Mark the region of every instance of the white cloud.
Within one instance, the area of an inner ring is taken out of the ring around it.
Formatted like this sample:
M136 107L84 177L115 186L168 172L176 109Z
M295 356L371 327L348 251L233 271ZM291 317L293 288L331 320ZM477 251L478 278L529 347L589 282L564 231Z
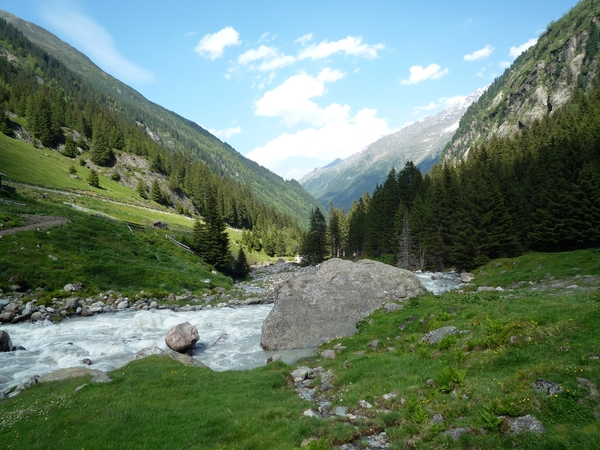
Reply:
M207 58L214 60L222 56L226 47L238 45L241 43L239 39L239 33L231 27L226 27L216 33L205 35L196 46L195 51Z
M490 56L494 50L494 47L493 47L488 44L484 48L477 50L472 53L464 55L464 60L467 61L475 61Z
M294 42L298 43L304 46L305 45L312 40L313 36L313 33L309 33L307 34L302 36L295 40Z
M226 139L230 139L232 136L243 133L242 132L242 128L239 126L234 127L226 128L222 130L208 129L209 132L214 135L220 138Z
M416 115L426 111L431 111L436 109L440 107L440 103L431 102L427 105L423 106L417 106L413 108L413 115Z
M355 116L335 119L330 121L320 128L307 128L292 134L288 133L283 134L269 142L264 146L255 149L245 156L287 178L293 177L298 179L317 166L324 165L337 158L344 159L359 151L382 136L391 132L385 119L376 117L377 111L372 109L362 108Z
M499 67L505 69L511 66L512 63L507 61L502 61L499 63Z
M326 40L314 45L308 46L297 55L299 60L307 59L316 60L326 58L337 53L344 53L345 55L358 56L370 58L376 58L378 51L384 48L384 44L377 44L373 45L363 44L361 35L357 37L349 36L341 40L330 42Z
M133 82L148 83L154 81L154 74L130 61L119 52L110 33L99 24L78 10L77 6L68 2L53 2L44 3L42 13L47 20L60 31L62 37L83 52L102 68L116 77L126 82Z
M285 125L291 126L304 122L317 126L325 124L332 120L346 118L350 107L346 105L334 104L322 108L310 99L326 94L325 82L337 81L344 75L340 72L326 68L322 70L317 77L310 76L303 72L289 78L282 84L272 90L266 92L255 104L255 114L267 117L280 117Z
M261 71L271 71L279 69L292 64L295 62L295 58L291 56L280 54L278 50L274 47L262 45L256 49L251 49L238 56L237 61L239 65L248 65L251 69ZM253 65L252 63L261 61L258 65Z
M537 43L537 38L531 38L526 42L517 47L511 47L509 54L512 58L516 58L517 57L526 50L528 49Z
M431 64L425 68L422 66L413 66L409 69L410 71L410 76L408 80L401 80L401 85L412 85L430 79L437 79L449 73L448 69L439 70L442 68L437 64Z

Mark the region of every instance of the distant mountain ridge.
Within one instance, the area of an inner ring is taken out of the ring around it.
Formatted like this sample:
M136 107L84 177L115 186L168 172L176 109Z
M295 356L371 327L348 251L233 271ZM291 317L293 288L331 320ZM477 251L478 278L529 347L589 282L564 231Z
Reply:
M477 101L488 87L484 87L467 96L463 100L455 102L445 110L404 127L395 133L385 136L368 146L363 150L336 164L332 163L327 166L316 169L303 177L300 182L305 189L324 205L332 201L336 207L343 207L347 210L354 199L358 199L366 190L372 192L377 183L382 183L391 169L401 170L407 161L411 161L425 172L436 162L443 149L458 128L460 119L471 104Z
M166 149L180 151L193 156L205 162L213 172L248 184L260 199L267 204L307 224L310 210L318 205L317 201L313 198L294 180L287 181L253 161L248 159L195 123L148 100L138 92L103 71L82 53L44 29L32 23L27 22L8 12L0 10L0 17L21 31L31 42L62 62L70 69L92 83L100 93L118 101L112 101L111 107L122 111L144 126L148 134Z

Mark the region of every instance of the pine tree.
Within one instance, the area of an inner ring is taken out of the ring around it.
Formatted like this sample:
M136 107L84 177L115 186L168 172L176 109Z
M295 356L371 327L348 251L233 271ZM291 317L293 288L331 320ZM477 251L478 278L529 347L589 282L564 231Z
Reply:
M398 252L396 258L396 266L403 269L410 270L421 270L424 266L424 250L412 237L411 231L407 214L403 211L401 211L402 221L402 227L399 238Z
M318 264L324 260L327 252L326 248L327 244L326 236L327 232L327 225L324 217L319 208L315 208L311 210L310 217L310 222L309 229L304 239L302 247L302 256L307 264Z
M250 271L250 267L247 262L245 252L240 244L236 260L235 260L233 267L233 274L239 277L245 277Z
M93 135L91 147L91 161L98 165L105 166L110 165L114 159L114 154L109 144L108 134L106 130L106 126L103 115L99 115L95 121L93 131Z
M66 139L66 140L64 148L62 152L63 155L70 158L74 158L78 156L78 152L75 143L70 135Z
M136 187L136 191L141 198L145 199L149 198L148 197L146 189L146 186L143 180L138 179L137 182Z
M192 235L194 248L203 258L208 263L221 270L227 269L230 263L230 254L228 248L229 240L226 230L226 226L219 213L215 196L211 193L207 193L204 212L204 222L197 219L195 223Z
M151 186L150 195L150 199L155 202L159 204L163 204L165 201L163 193L157 180L155 179L154 179Z
M98 175L96 171L92 169L88 177L88 184L93 187L97 187L96 188L100 187L99 183L99 179Z

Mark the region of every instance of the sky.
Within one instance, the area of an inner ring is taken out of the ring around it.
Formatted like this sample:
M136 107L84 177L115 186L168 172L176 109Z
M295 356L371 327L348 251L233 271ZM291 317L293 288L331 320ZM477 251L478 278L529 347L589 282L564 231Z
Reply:
M345 159L383 136L398 131L401 127L443 110L452 103L493 82L521 52L532 46L551 22L558 20L578 2L574 0L423 0L417 1L395 0L241 1L217 0L0 0L0 8L46 29L88 56L93 62L152 101L204 127L242 154L287 179L298 179L315 168L324 166L338 158Z

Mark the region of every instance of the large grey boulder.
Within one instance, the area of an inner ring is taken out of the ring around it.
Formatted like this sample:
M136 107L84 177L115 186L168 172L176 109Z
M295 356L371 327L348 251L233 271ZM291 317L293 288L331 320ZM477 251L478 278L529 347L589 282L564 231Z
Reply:
M168 333L165 339L167 346L171 349L179 353L183 353L190 352L199 339L198 331L196 327L188 322L184 322L173 327Z
M266 350L279 350L315 347L334 338L351 335L356 332L356 323L385 304L391 302L401 302L426 292L425 288L414 274L408 271L371 260L363 260L356 263L338 259L331 259L324 263L314 272L289 279L278 285L275 290L275 304L262 326L261 346Z

